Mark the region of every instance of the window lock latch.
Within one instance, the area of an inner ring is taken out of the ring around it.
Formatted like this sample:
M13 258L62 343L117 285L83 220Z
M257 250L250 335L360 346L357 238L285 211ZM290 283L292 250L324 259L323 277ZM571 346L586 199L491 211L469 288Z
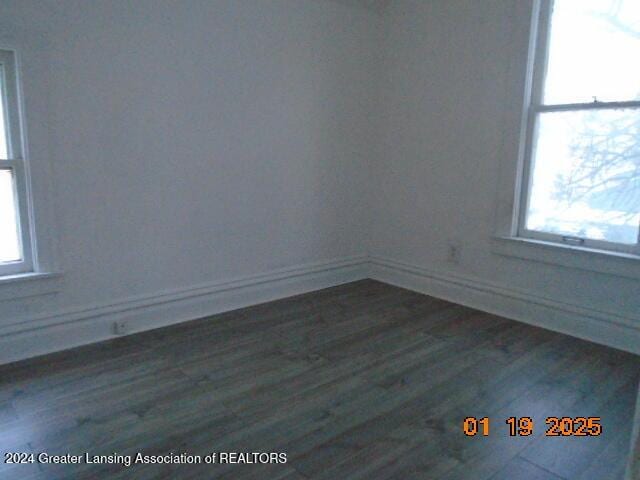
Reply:
M571 245L584 245L585 241L583 238L568 236L563 236L562 239L563 243L565 243Z

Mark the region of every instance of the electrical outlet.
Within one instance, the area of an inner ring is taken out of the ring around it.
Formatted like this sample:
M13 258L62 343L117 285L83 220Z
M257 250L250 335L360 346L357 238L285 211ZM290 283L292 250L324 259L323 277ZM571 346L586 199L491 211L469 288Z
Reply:
M127 334L129 330L129 326L127 322L123 321L115 321L112 325L112 333L115 335L125 335Z
M462 247L458 244L454 243L449 243L447 253L447 262L454 264L459 264L460 262L461 251Z

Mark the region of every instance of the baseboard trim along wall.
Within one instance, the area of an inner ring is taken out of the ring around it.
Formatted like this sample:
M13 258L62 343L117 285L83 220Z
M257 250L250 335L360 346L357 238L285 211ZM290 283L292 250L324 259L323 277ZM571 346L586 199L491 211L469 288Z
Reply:
M298 266L246 277L148 296L143 296L108 305L98 305L87 308L66 311L58 314L0 327L0 365L41 355L114 338L113 322L126 322L128 334L167 326L253 305L367 278L367 256L354 256Z
M121 302L73 310L0 327L0 364L7 363L114 338L113 322L126 322L128 334L163 327L261 303L368 278L405 288L473 308L634 353L640 355L640 318L622 316L618 313L600 311L533 295L526 291L511 289L471 277L433 271L387 258L355 256L278 270L267 273L152 295L131 298Z
M630 352L640 355L640 318L623 316L616 312L601 311L534 295L526 291L508 288L471 277L433 271L387 258L369 257L369 276L376 280L439 298L469 307L515 320Z

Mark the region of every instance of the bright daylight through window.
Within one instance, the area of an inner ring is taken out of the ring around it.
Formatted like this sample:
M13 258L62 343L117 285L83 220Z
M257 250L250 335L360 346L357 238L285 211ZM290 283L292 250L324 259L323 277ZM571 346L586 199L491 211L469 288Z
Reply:
M4 67L0 65L0 91L4 93L0 97L0 105L2 109L2 115L0 115L0 262L6 262L19 260L21 256L20 252L15 195L13 173L12 169L3 167L1 162L8 160L8 141L6 123L7 111L5 97Z
M640 216L640 0L556 0L547 4L539 39L529 120L528 167L525 174L520 230L521 236L639 254Z
M32 270L31 249L30 245L26 209L27 196L24 159L22 157L22 146L18 102L18 94L16 68L14 53L10 51L0 50L0 275L14 274Z

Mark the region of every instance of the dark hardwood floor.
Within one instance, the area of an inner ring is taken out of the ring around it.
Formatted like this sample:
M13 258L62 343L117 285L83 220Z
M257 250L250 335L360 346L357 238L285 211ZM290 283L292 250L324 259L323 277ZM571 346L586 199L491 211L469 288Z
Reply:
M372 281L363 281L2 367L0 367L0 452L59 454L147 454L186 453L203 456L213 452L286 452L288 463L269 465L216 464L184 465L56 465L48 464L0 465L0 479L190 478L279 479L448 479L499 480L622 479L628 450L640 365L638 357ZM546 437L545 417L602 417L603 433L597 437ZM464 417L490 417L489 436L466 437L461 430ZM532 416L536 425L532 436L509 437L506 418Z

